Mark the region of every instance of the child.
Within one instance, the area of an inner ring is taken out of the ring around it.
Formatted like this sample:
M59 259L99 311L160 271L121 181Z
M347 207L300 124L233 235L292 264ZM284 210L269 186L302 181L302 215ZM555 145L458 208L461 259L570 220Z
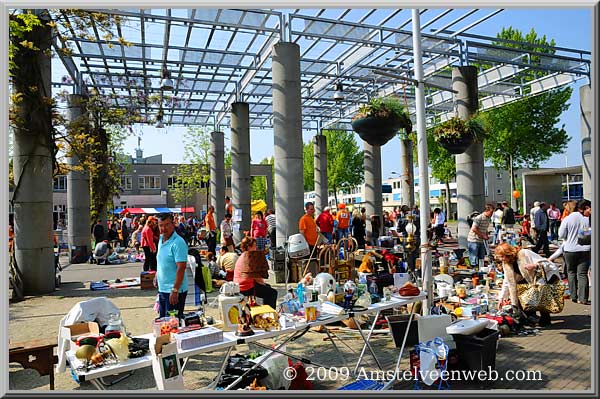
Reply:
M221 279L220 274L220 269L216 262L215 261L215 254L212 252L208 252L207 255L208 267L210 271L211 275L213 279Z
M526 214L523 216L523 220L521 224L521 230L519 234L521 238L521 243L524 239L525 240L529 241L533 246L535 244L533 239L530 234L531 223L530 222L530 215Z

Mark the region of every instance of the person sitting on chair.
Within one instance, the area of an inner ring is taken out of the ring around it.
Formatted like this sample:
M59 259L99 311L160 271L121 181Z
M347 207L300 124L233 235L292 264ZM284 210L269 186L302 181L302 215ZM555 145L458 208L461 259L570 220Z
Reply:
M259 274L251 271L259 265L250 264L257 252L264 257L264 251L257 251L257 244L255 239L251 237L245 237L242 241L241 245L242 253L236 262L233 281L239 284L241 294L247 296L255 296L263 299L263 303L270 306L276 310L277 291L265 282L263 277L258 277ZM268 263L267 265L267 274L268 272Z

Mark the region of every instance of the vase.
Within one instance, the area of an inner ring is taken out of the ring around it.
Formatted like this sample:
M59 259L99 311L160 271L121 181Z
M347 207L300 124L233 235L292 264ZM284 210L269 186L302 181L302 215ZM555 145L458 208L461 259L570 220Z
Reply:
M401 121L397 118L386 118L366 117L357 119L352 122L352 128L363 140L372 145L376 145L380 146L386 144L391 139L392 139L399 129L403 126Z
M436 141L445 149L452 154L459 154L464 153L473 142L474 138L472 134L465 134L458 138L451 139L445 138L438 138Z

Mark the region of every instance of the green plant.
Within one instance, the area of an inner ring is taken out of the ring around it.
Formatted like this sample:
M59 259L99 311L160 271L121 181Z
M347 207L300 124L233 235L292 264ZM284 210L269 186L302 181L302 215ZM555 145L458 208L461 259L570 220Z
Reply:
M408 113L403 106L398 98L394 97L376 97L371 99L368 103L361 106L356 114L353 118L353 121L358 119L370 117L385 119L389 118L397 120L401 125L405 127L407 133L412 132L412 123Z
M476 141L483 141L486 136L486 129L482 120L476 116L471 118L466 121L456 116L444 122L438 126L433 131L433 135L436 141L438 142L446 140L459 140L468 135L472 135Z

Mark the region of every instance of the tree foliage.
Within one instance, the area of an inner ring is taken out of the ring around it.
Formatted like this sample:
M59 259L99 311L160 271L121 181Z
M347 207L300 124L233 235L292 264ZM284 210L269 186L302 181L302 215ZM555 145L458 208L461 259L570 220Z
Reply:
M360 149L355 138L354 133L340 130L324 130L323 133L327 141L327 164L328 186L330 192L333 191L337 201L337 191L355 186L361 184L364 180L364 153ZM303 152L304 168L304 186L307 191L314 190L314 145L312 141L304 144Z
M209 167L211 146L209 134L199 127L189 127L183 136L184 150L184 163L179 165L177 169L177 180L173 186L171 192L175 201L185 204L190 203L195 194L204 193L209 197L209 189L210 171Z
M523 99L483 113L490 131L484 147L484 157L499 169L509 169L511 158L514 168L532 167L536 168L555 154L564 151L569 141L564 125L557 127L561 114L568 109L568 102L573 90L569 86ZM526 36L518 30L509 27L502 29L497 38L521 42L525 42L530 44L509 43L500 41L496 44L537 53L554 53L551 49L543 46L551 46L555 44L554 40L547 41L546 36L539 37L533 28ZM537 64L541 62L539 55L532 54L530 58L531 64ZM531 70L526 80L531 80L543 73Z
M271 202L267 197L267 181L265 176L251 176L251 200L257 200L261 199L268 203ZM268 157L270 158L265 158L259 163L262 165L269 165L274 166L274 157Z

